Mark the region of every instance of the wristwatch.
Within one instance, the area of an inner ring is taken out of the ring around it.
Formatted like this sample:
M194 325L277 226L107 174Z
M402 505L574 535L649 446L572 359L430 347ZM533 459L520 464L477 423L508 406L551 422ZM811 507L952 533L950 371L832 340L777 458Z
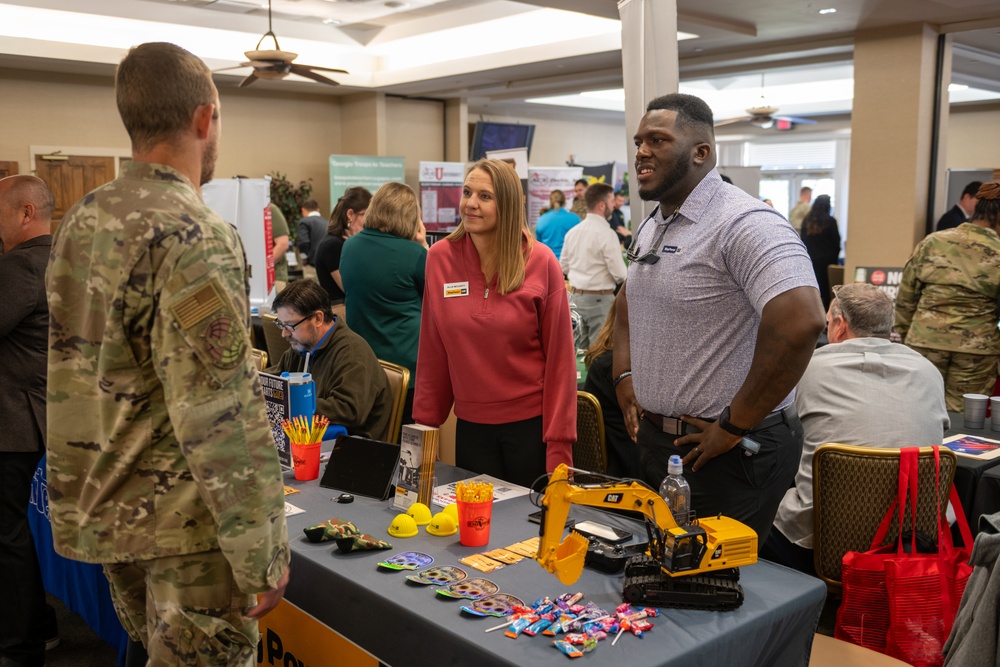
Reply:
M742 429L735 426L729 421L730 413L730 407L726 406L719 418L718 423L721 428L732 435L742 437L747 435L751 429Z

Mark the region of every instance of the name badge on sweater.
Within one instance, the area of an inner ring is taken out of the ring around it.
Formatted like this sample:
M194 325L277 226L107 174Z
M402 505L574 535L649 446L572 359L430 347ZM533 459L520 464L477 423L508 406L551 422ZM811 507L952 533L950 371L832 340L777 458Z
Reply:
M443 296L446 298L463 297L469 295L469 284L467 280L463 282L445 283Z

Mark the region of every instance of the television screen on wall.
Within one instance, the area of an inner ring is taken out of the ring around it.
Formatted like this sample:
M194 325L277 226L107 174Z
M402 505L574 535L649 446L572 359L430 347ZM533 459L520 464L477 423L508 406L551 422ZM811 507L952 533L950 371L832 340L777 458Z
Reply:
M535 126L531 124L518 124L481 121L476 123L473 138L470 147L470 160L475 161L485 157L487 151L512 149L526 147L530 158L531 148Z

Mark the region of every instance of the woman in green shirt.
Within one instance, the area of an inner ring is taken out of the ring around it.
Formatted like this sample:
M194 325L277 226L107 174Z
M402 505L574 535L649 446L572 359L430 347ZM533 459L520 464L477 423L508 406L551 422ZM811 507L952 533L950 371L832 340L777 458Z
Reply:
M340 272L346 297L346 318L351 328L365 339L379 358L408 368L411 372L402 424L412 423L411 416L427 251L417 198L412 189L402 183L385 183L374 195L368 207L363 230L345 241L340 264Z

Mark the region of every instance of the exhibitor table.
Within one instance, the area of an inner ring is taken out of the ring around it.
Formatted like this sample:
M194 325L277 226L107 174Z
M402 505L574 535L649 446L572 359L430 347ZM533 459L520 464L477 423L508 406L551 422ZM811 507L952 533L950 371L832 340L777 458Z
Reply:
M978 523L978 517L987 507L977 507L977 494L985 472L990 471L995 472L1000 464L1000 457L985 460L959 455L954 484L971 528L975 533ZM946 437L961 434L970 435L1000 441L1000 432L989 429L990 421L988 417L982 429L972 429L965 427L964 417L962 413L949 412L951 426L946 433ZM983 494L989 493L995 488L997 476L992 475Z
M466 602L437 595L433 588L409 583L404 573L377 568L376 563L402 551L420 551L433 556L435 565L457 565L474 577L484 577L528 603L542 596L554 597L568 590L585 593L583 602L592 601L609 610L620 604L622 575L606 575L587 568L578 582L567 588L530 558L486 575L459 562L460 558L519 542L538 535L538 527L526 518L535 508L526 496L494 503L490 541L487 547L462 547L457 536L433 537L421 529L416 538L396 539L385 532L397 512L386 502L359 497L351 505L332 502L341 492L319 487L318 481L298 482L288 473L285 483L302 491L285 499L306 512L287 519L292 550L292 573L285 599L393 667L442 667L447 665L506 666L511 667L565 665L567 658L552 648L550 638L522 636L513 641L500 631L487 634L483 630L503 622L500 618L472 618L459 611ZM642 640L627 634L612 648L609 641L600 642L593 657L601 662L643 667L666 665L807 665L814 633L826 594L821 580L763 561L740 571L746 601L737 611L715 612L667 609L655 622L655 627ZM336 517L353 521L361 531L392 542L391 550L340 554L331 543L310 544L304 537L302 528ZM645 536L641 522L574 505L570 516L594 519ZM439 463L436 472L439 484L471 476Z

